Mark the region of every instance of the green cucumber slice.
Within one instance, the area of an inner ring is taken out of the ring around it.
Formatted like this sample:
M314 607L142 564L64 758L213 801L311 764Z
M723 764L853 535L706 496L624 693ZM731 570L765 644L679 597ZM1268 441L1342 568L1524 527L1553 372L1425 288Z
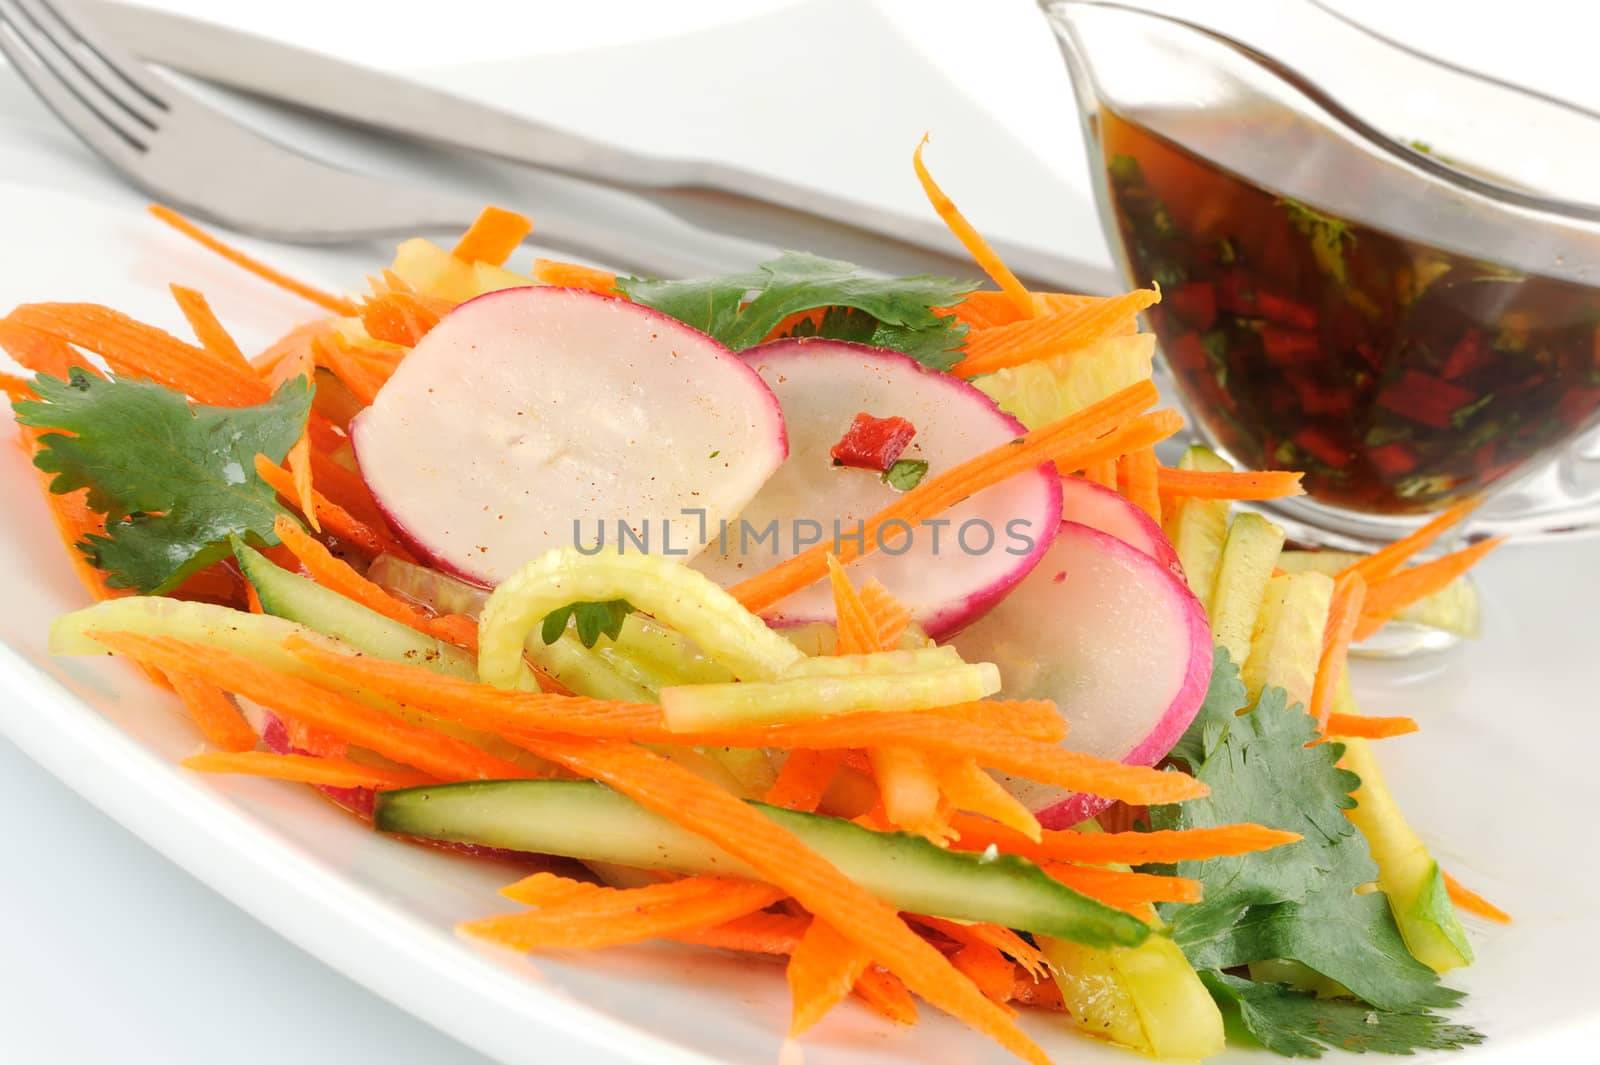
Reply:
M1225 542L1228 532L1229 500L1183 499L1173 508L1164 522L1164 530L1176 552L1191 590L1202 603L1209 603L1215 590ZM1210 449L1201 445L1194 445L1186 449L1178 464L1178 469L1211 472L1228 472L1233 466Z
M1208 608L1214 642L1228 650L1234 662L1243 667L1251 652L1251 643L1262 601L1285 539L1284 531L1256 513L1246 512L1235 516L1224 544L1214 587Z

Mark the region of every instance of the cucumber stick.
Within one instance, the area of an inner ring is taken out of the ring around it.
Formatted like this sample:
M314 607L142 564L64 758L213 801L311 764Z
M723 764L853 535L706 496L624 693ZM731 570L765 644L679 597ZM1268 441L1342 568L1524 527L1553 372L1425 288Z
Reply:
M1247 512L1235 515L1225 540L1208 609L1214 643L1227 649L1234 662L1242 667L1248 660L1257 616L1285 539L1284 531L1256 513Z
M755 877L747 865L695 834L604 785L591 781L521 780L440 785L387 792L379 795L374 815L376 827L385 832L678 872ZM1151 930L1139 919L1084 896L1055 881L1034 863L1011 855L993 858L947 850L909 834L875 832L844 820L753 804L776 825L790 832L860 886L900 910L974 922L986 922L1102 947L1135 946L1146 941Z
M1054 422L1151 376L1155 346L1153 333L1137 333L1106 338L1082 348L980 376L972 383L1030 429Z
M1272 576L1257 616L1248 659L1243 666L1241 678L1252 701L1267 687L1283 687L1291 706L1297 703L1309 709L1333 591L1333 579L1324 574L1304 573Z
M1189 498L1179 501L1164 522L1164 530L1175 550L1192 592L1203 603L1209 603L1215 589L1226 537L1231 503L1227 500ZM1232 471L1232 466L1210 449L1199 444L1187 448L1179 462L1178 469L1211 472Z
M1371 748L1365 740L1344 738L1345 753L1340 765L1361 777L1361 785L1353 795L1358 805L1346 813L1366 839L1379 871L1378 886L1385 894L1408 949L1418 959L1439 973L1472 963L1473 953L1449 897L1437 862L1402 815L1379 770Z

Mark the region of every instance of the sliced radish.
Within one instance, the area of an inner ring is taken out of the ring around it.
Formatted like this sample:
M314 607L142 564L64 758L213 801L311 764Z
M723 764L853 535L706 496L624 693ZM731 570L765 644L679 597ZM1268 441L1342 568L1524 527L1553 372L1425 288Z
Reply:
M422 339L350 429L364 478L396 530L420 554L451 573L491 586L553 547L591 545L602 532L608 549L616 549L621 525L649 537L648 552L694 554L703 546L700 512L711 531L742 508L786 458L787 442L778 402L758 375L715 340L651 309L585 291L543 286L509 289L482 296L456 308Z
M923 367L900 353L837 341L808 339L773 342L745 352L745 358L777 394L789 432L791 455L744 510L726 538L693 563L722 584L733 584L803 550L811 542L833 543L837 527L842 539L901 495L876 471L836 466L829 453L859 413L907 419L917 431L899 460L927 462L930 477L1024 433L1022 426L969 383ZM886 546L850 564L849 571L858 584L875 577L906 605L932 636L953 632L989 608L1029 572L1048 547L1059 524L1061 494L1054 468L1047 466L985 490L940 515L940 525L911 529L909 544L898 527L885 537ZM766 614L774 624L791 625L835 619L830 588L825 580L782 601ZM756 543L755 537L775 521L779 541Z
M1082 524L1111 535L1159 561L1181 577L1183 572L1177 555L1171 543L1153 519L1142 509L1117 492L1096 483L1077 477L1067 477L1062 479L1063 501L1062 520Z
M1066 521L1038 567L993 610L953 640L964 659L998 664L1005 698L1053 698L1070 725L1066 748L1129 764L1152 765L1169 751L1195 716L1209 684L1213 658L1210 635L1203 608L1184 582L1158 561L1114 537L1083 525ZM1109 805L1104 799L1010 778L1005 783L1049 827L1064 827L1081 821Z

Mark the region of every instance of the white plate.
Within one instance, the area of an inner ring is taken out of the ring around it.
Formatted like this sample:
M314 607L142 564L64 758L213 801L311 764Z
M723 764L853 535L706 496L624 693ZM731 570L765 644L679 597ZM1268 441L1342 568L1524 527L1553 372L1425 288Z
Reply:
M1001 1060L1001 1052L929 1010L915 1029L892 1028L850 1003L793 1049L781 1043L789 1008L778 967L673 947L527 959L462 941L451 930L454 922L505 908L493 892L516 873L377 838L303 789L257 781L196 777L173 767L197 742L169 699L117 662L51 659L43 648L49 619L84 602L38 500L31 470L14 458L0 463L0 492L10 503L0 537L7 601L0 618L0 728L33 758L180 865L311 953L438 1027L504 1062L565 1061L738 1063L804 1060L814 1065ZM1600 866L1585 767L1600 744L1590 607L1600 595L1600 544L1507 550L1483 567L1488 629L1480 644L1428 662L1361 668L1357 685L1370 712L1414 714L1425 731L1382 747L1395 791L1445 865L1520 917L1508 930L1472 925L1480 963L1450 981L1473 993L1460 1017L1488 1031L1490 1043L1449 1061L1582 1061L1600 1041L1600 920L1591 901ZM247 342L262 343L308 309L229 271L138 213L139 199L115 184L0 71L0 239L0 305L35 299L98 299L175 330L182 325L164 290L171 279L200 287ZM272 259L329 286L354 283L379 257L270 249ZM1125 1056L1066 1034L1046 1016L1025 1023L1061 1060L1118 1062Z

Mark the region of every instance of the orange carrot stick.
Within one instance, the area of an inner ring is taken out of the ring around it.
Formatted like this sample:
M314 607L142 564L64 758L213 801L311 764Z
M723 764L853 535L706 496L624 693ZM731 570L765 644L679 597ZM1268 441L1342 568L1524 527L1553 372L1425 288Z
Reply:
M960 813L952 818L952 826L961 834L954 846L960 850L981 851L992 845L1000 851L1038 861L1077 862L1091 865L1116 863L1131 864L1172 863L1252 853L1299 841L1300 835L1253 824L1240 824L1216 827L1145 832L1083 833L1065 830L1044 830L1037 842L1007 827Z
M1054 458L1075 465L1068 457L1077 448L1089 449L1131 417L1157 401L1154 385L1142 381L1078 412L927 479L866 521L862 538L838 543L840 561L846 564L877 545L887 522L903 522L913 526L975 493ZM817 581L827 573L828 544L819 544L735 586L731 591L740 602L755 613L767 609L790 594Z
M1084 894L1120 908L1155 902L1196 902L1202 897L1199 881L1184 877L1158 875L1045 861L1042 866L1054 879Z
M1115 491L1119 490L1118 469L1118 460L1113 459L1094 463L1084 468L1082 474L1083 478Z
M530 906L542 906L563 902L576 897L590 895L605 890L601 885L576 880L545 871L536 872L501 889L500 894L508 899Z
M1325 626L1321 653L1312 691L1310 713L1317 721L1319 730L1325 732L1335 704L1339 685L1345 674L1351 640L1360 621L1366 594L1366 583L1360 572L1345 572L1336 579Z
M1471 497L1450 507L1413 532L1352 564L1345 572L1356 571L1370 584L1395 574L1413 557L1436 541L1438 537L1468 516L1482 502L1480 497Z
M882 583L874 578L861 588L860 597L870 616L878 638L880 650L891 650L898 647L912 619L912 612L895 598Z
M256 734L226 693L219 688L183 674L172 674L168 678L174 691L179 695L194 722L208 742L226 752L243 752L252 750L257 744Z
M374 339L409 347L415 346L438 322L441 316L428 309L416 295L403 292L389 292L366 301L360 314L366 333Z
M1034 316L1034 310L1047 314L1064 310L1075 310L1099 302L1102 297L1068 293L1032 292L1034 306L1026 313L1020 313L1008 293L986 290L971 293L960 303L951 307L937 309L939 313L951 315L974 330L981 330L1014 323Z
M939 784L925 755L917 749L898 746L872 747L867 753L879 788L885 815L892 826L942 843L949 838L948 827L941 813Z
M1123 456L1118 462L1118 483L1120 491L1132 502L1146 512L1159 526L1162 508L1158 479L1159 466L1153 448L1142 448Z
M87 356L59 337L21 324L11 318L0 318L0 348L7 352L20 366L38 373L66 379L71 367L78 366L97 377L104 376L89 361Z
M951 371L957 375L968 378L1079 349L1100 340L1129 331L1133 316L1160 301L1159 289L1139 289L1074 309L1058 311L1024 321L980 331L967 337L964 357Z
M938 788L956 809L982 815L1010 828L1035 841L1040 839L1041 827L1033 814L993 778L979 767L973 758L940 761L934 768Z
M792 1002L790 1037L796 1037L810 1028L849 994L872 960L858 945L842 935L825 920L813 920L791 955L786 971Z
M89 635L110 649L170 673L186 673L240 695L397 762L414 767L439 780L516 779L530 777L530 770L492 755L460 739L414 725L305 680L273 671L242 656L166 637L150 637L128 632L96 632Z
M1049 1065L1045 1053L1017 1028L1009 1014L988 1000L926 941L911 931L893 910L849 879L794 836L727 791L647 749L631 744L547 736L523 741L529 749L582 775L605 783L711 842L753 868L761 878L786 892L818 918L827 921L929 1003L961 1019L1028 1062Z
M712 927L668 934L665 938L714 948L769 955L791 955L797 947L809 924L808 918L788 914L757 912Z
M881 648L875 624L860 595L848 578L837 556L830 552L825 557L830 578L837 620L838 641L835 653L841 655L855 655L876 652Z
M573 263L541 258L536 258L531 274L535 280L548 285L589 290L605 295L617 295L616 275L606 271Z
M1163 496L1179 496L1189 498L1242 500L1264 500L1303 495L1302 473L1298 471L1215 471L1189 470L1161 467L1158 472L1159 488Z
M1507 924L1512 922L1513 917L1461 883L1448 872L1444 872L1443 877L1449 897L1456 906L1468 912L1496 923Z
M779 899L782 893L762 883L706 875L626 890L603 888L546 905L528 912L491 917L460 924L461 931L522 951L541 949L593 949L637 943L676 932L684 932L719 924L761 909Z
M990 923L962 923L918 914L914 919L918 923L936 930L956 942L966 944L983 944L999 950L1006 954L1031 975L1042 977L1048 973L1049 961L1039 949L1010 929Z
M317 365L324 367L336 376L362 404L370 406L383 384L383 377L367 365L335 334L331 336L314 335L310 342Z
M176 212L162 205L151 205L147 208L152 215L218 255L273 285L300 296L337 315L351 316L357 313L355 305L350 301L296 280L216 238Z
M257 373L264 376L270 376L285 358L301 353L310 353L313 341L332 332L332 326L328 320L321 319L311 322L303 323L290 330L249 361Z
M1020 315L1031 318L1035 313L1035 302L1032 295L1003 262L995 251L959 211L953 202L936 183L923 160L923 152L929 138L926 133L913 153L914 169L927 198L935 211L976 262L1010 300Z
M917 1010L915 1002L902 980L877 965L870 965L857 980L855 992L867 1005L886 1018L896 1023L910 1025L917 1022Z
M534 228L531 220L524 215L494 206L487 206L460 239L452 251L452 256L468 262L484 262L499 266L504 264Z
M385 532L368 526L311 487L312 508L307 521L314 514L319 526L326 526L326 531L371 557L385 553L411 560L410 552ZM282 497L297 503L299 488L292 473L272 463L263 455L256 455L255 473Z
M1504 542L1504 536L1488 539L1456 552L1398 572L1369 584L1363 606L1363 615L1353 636L1356 641L1368 639L1404 608L1438 591L1466 572L1486 555Z
M814 812L840 769L844 754L843 750L814 751L801 749L793 751L784 762L774 783L763 798L766 803L806 812Z
M173 283L169 288L202 348L220 361L241 372L252 373L252 367L245 359L239 346L217 317L201 292Z
M1352 714L1330 713L1324 730L1327 735L1334 738L1344 737L1370 739L1384 739L1417 732L1420 727L1414 718L1406 717L1380 717Z
M181 762L186 768L209 773L250 775L327 787L387 790L418 786L437 782L427 774L367 765L346 760L321 758L305 755L247 751L227 754L211 753L193 756Z
M1037 979L1019 974L1013 985L1011 1001L1026 1007L1061 1012L1065 1009L1059 987L1054 979L1048 978Z
M952 956L951 961L955 968L972 981L985 996L995 1003L1003 1005L1009 1001L1016 976L1016 966L991 945L979 942L966 943Z

